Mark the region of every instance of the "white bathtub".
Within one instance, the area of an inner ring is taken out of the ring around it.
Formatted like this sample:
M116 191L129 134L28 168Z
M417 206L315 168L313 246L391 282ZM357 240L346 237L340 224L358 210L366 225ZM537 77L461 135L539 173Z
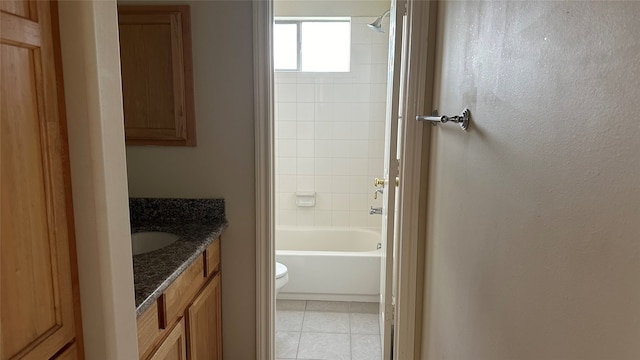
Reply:
M278 294L278 299L351 301L378 302L380 289L380 266L382 250L378 250L377 246L380 241L380 233L372 230L346 227L278 227L275 234L276 260L288 267L289 281Z

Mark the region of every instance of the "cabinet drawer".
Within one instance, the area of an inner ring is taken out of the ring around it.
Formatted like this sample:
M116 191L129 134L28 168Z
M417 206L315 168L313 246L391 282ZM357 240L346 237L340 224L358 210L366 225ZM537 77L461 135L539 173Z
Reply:
M180 316L185 307L194 297L199 290L203 285L205 280L204 273L204 264L203 255L201 255L175 280L159 298L159 322L160 328L164 329L176 318Z
M205 261L205 276L208 277L215 273L219 271L220 261L220 238L218 238L204 251Z

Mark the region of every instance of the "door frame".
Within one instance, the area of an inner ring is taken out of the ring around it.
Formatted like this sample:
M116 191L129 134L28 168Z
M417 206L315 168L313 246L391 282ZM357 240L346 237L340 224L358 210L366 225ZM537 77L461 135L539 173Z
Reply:
M407 0L407 7L407 58L403 60L408 75L404 87L403 118L400 167L400 184L397 195L401 199L398 211L398 253L396 281L397 286L394 337L394 359L417 359L421 355L423 320L423 298L425 283L424 271L425 267L427 218L427 201L430 137L431 127L414 120L416 116L431 112L432 106L436 40L437 1Z
M405 84L404 115L406 119L402 131L402 155L400 167L400 227L397 240L399 246L398 261L394 349L394 359L415 359L421 355L421 342L426 233L426 200L429 139L430 129L422 123L411 120L432 107L432 96L437 2L414 0L407 0L408 52L406 68L411 74ZM273 170L274 158L273 66L271 57L273 24L273 0L252 0L253 12L254 106L255 119L256 263L256 360L275 360L275 350L274 231L274 174Z

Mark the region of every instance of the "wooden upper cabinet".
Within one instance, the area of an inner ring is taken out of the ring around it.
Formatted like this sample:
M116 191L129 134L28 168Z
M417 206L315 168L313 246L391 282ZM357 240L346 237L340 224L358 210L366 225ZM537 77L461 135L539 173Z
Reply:
M77 340L81 333L79 308L73 305L77 295L77 277L70 179L60 62L57 14L57 4L44 1L0 1L0 183L1 187L0 236L0 359L49 359L69 344L67 355L81 358L82 349Z
M119 6L118 10L125 133L126 145L157 145L196 146L191 48L190 13L189 6Z

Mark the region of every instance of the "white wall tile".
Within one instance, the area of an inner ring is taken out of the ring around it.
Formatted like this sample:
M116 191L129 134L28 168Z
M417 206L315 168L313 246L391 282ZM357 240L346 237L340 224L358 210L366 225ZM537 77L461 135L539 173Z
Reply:
M297 215L297 225L300 226L312 226L314 225L315 215L315 210L312 208L298 208Z
M299 157L314 157L315 155L314 144L314 140L295 140L297 145L296 150L297 151L296 155Z
M349 195L349 210L352 211L367 211L369 210L368 206L367 195L365 194L353 194L353 193ZM372 195L374 190L372 185L371 193ZM373 196L374 195L369 196L372 198Z
M310 84L315 83L316 77L317 77L317 73L303 72L298 72L297 75L297 83L302 84Z
M281 72L279 71L274 73L274 81L276 84L281 83L296 83L297 74L293 72Z
M335 103L333 107L333 118L334 122L352 121L353 115L353 110L354 104L350 102L344 102L340 103Z
M328 140L333 139L333 135L334 123L332 122L327 121L327 122L316 121L314 124L314 138L317 139L326 139Z
M279 196L280 209L285 210L295 210L296 208L295 197L295 193L288 192L286 193L280 193Z
M333 85L330 83L322 83L320 84L316 84L315 87L315 101L318 102L331 102L333 99Z
M296 89L297 89L295 84L277 84L275 87L275 95L278 102L297 102Z
M368 102L372 95L372 93L370 89L374 86L380 86L377 84L353 84L351 88L351 94L350 101L358 103L363 103Z
M352 157L359 158L367 158L369 154L368 148L369 144L369 142L365 140L355 140L350 142L350 147L349 151L352 155Z
M315 107L313 103L297 103L297 107L296 112L297 112L296 117L298 121L313 121L315 118Z
M369 122L369 139L374 140L383 140L384 138L385 126L384 122L377 121L379 122Z
M381 199L373 200L372 177L382 176L382 160L384 132L388 35L376 33L367 28L366 24L373 21L375 17L352 17L352 37L351 70L346 73L292 73L279 72L275 74L276 89L276 125L276 220L279 225L328 226L354 226L380 229L381 217L368 215L369 206L381 206ZM316 205L311 208L295 206L295 191L316 191Z
M293 192L297 191L297 187L296 176L290 175L279 175L279 179L280 191L283 192Z
M350 211L349 214L349 226L360 227L366 227L368 224L368 217L371 216L377 216L375 215L369 215L368 212L362 211Z
M351 142L350 140L337 140L333 141L333 152L332 156L335 158L347 158L352 157L350 152Z
M359 64L352 68L351 72L352 74L352 80L354 84L357 83L367 84L372 82L372 65L368 64Z
M381 63L371 64L371 83L384 84L385 84L386 87L388 70L387 63L385 62L386 63Z
M353 44L351 48L351 58L352 70L355 66L357 69L358 65L367 64L371 64L372 58L372 52L373 46L368 44Z
M329 122L333 121L333 103L318 103L318 101L315 105L315 119L316 123Z
M301 157L297 158L297 174L300 175L306 175L313 176L315 173L315 159L311 157L309 158L299 158Z
M369 132L370 122L350 122L349 125L349 133L351 139L360 140L369 140Z
M320 210L316 209L315 213L314 224L316 226L331 226L332 224L332 211L330 210Z
M332 211L332 226L349 226L349 211Z
M298 224L297 223L297 211L295 210L280 210L279 213L279 224L282 225L289 226Z
M279 140L290 139L297 139L297 127L295 121L279 121L277 129L277 135Z
M277 157L277 173L284 175L293 175L297 174L297 159L294 157Z
M366 24L352 24L351 39L352 44L371 44L375 31L373 31L366 26Z
M332 198L333 194L329 192L317 192L316 195L316 207L315 205L316 210L331 210L332 206ZM316 178L316 184L317 182L317 176Z
M315 175L321 175L325 176L332 175L333 173L333 159L328 157L326 158L322 158L316 157L315 160Z
M315 191L319 193L331 193L333 188L332 180L332 176L317 176L317 174L314 178L315 187Z
M314 102L315 100L315 85L316 84L313 83L309 84L298 84L297 87L297 102Z
M371 106L369 103L353 103L351 109L352 113L351 114L350 121L365 122L371 122L372 120L370 116ZM384 112L382 116L384 120Z
M386 84L370 84L370 101L373 102L385 102L386 100L387 92L387 88Z
M351 127L349 122L345 121L341 121L339 122L335 122L333 126L333 139L342 140L347 140L351 139L352 134L351 133Z
M296 146L297 140L278 140L278 156L283 157L295 157L296 155Z
M350 84L334 84L333 89L332 100L339 103L342 102L352 102L353 94L353 86Z
M278 102L278 116L276 117L276 121L286 121L288 120L295 121L297 117L296 112L297 105L293 102Z
M296 176L296 180L297 184L296 192L304 192L315 191L314 180L314 176L308 176L298 175L300 176Z
M339 175L346 176L351 175L351 159L349 158L335 158L333 162L333 169L332 174L335 175Z
M297 122L297 139L314 139L314 135L315 129L314 122L310 121L304 121L300 122Z
M332 203L331 210L348 211L349 209L349 193L339 194L334 193L332 196Z
M350 177L348 176L334 176L330 179L332 179L332 187L331 191L335 194L347 194L349 193L351 188Z
M318 157L333 157L333 140L315 140L314 143L315 156Z

